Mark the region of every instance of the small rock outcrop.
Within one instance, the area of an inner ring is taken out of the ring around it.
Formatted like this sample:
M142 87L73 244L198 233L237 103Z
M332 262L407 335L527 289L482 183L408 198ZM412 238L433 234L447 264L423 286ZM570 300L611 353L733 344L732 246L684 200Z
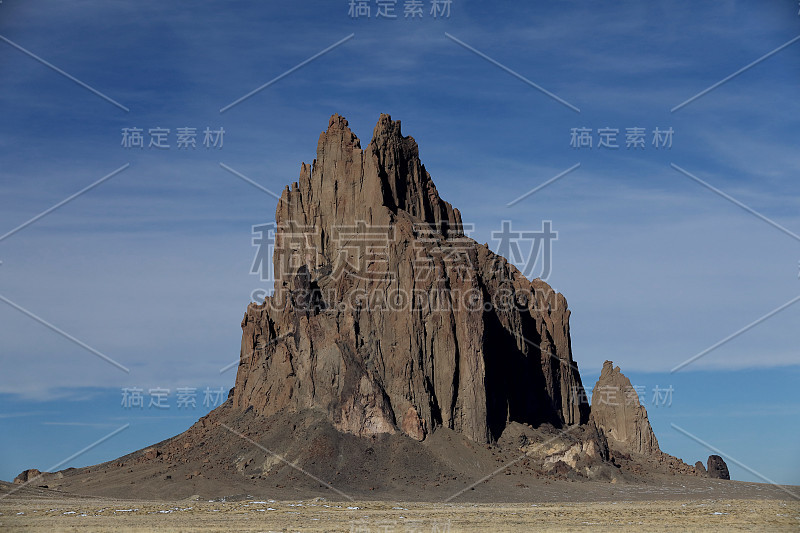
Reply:
M709 478L716 479L730 480L730 476L727 465L721 456L717 455L710 455L707 461L707 474Z
M694 466L696 472L699 476L703 477L707 477L707 471L702 461L697 461Z
M662 453L648 419L646 409L641 405L637 391L633 388L629 379L622 374L619 367L614 367L612 361L605 361L599 378L592 393L591 412L590 418L606 435L611 445L626 451L659 457Z
M20 473L13 481L14 484L24 484L30 482L35 479L40 477L44 474L37 469L29 469Z
M241 359L233 395L234 406L268 416L284 410L318 409L326 413L337 430L361 436L400 432L421 441L437 426L449 428L479 443L495 442L510 422L561 427L587 423L588 406L578 401L584 386L572 356L569 332L569 311L565 298L540 279L528 281L515 266L464 234L460 212L440 197L430 175L420 161L417 142L401 133L400 122L381 114L371 141L364 149L344 118L335 114L319 138L316 160L310 165L302 163L299 180L283 190L276 212L274 293L261 304L250 304L242 322Z
M571 480L580 477L591 479L613 480L619 478L616 468L610 464L610 453L607 441L603 433L592 422L563 432L547 425L536 428L514 422L508 425L497 444L506 449L513 449L525 454L526 458L541 466L542 472L548 474L567 475Z

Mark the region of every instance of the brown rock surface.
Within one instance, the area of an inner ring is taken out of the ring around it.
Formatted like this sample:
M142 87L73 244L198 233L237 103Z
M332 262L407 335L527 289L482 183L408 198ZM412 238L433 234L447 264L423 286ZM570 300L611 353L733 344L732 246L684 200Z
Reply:
M625 450L646 455L660 456L661 452L656 438L648 421L646 409L640 404L638 394L627 377L622 374L619 367L614 367L612 361L605 361L599 378L592 393L591 420L604 431L610 443Z
M696 472L699 476L703 477L707 477L707 471L705 467L701 461L697 461L694 466Z
M381 114L371 142L363 149L344 118L334 115L319 139L314 165L302 164L299 181L284 189L276 211L275 292L260 305L250 304L242 322L241 359L233 395L234 406L268 416L284 410L320 409L339 430L361 436L400 431L420 440L436 426L450 428L481 444L496 441L510 422L567 426L587 422L588 407L578 402L573 391L583 389L579 373L571 354L567 301L540 280L528 281L513 265L463 234L460 212L440 197L419 156L415 139L401 135L400 122Z
M27 483L36 478L42 476L42 472L37 469L29 469L20 473L13 481L14 484L22 484Z
M727 465L723 459L723 458L718 455L710 455L707 461L707 473L709 478L716 479L730 480L730 477Z

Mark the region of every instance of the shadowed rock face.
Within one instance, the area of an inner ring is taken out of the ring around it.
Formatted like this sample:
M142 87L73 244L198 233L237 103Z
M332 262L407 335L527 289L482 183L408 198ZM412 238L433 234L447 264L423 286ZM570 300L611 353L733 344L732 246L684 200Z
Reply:
M723 458L718 455L710 455L707 461L707 473L709 478L716 479L730 480L730 477L727 465L723 459Z
M572 358L567 301L542 280L529 281L505 259L464 235L460 212L440 198L433 181L419 159L416 141L402 135L399 122L381 114L371 142L363 149L344 118L335 114L319 138L314 165L302 164L299 180L284 190L277 207L274 262L276 277L274 293L262 305L250 304L242 322L241 358L233 395L234 406L269 416L283 410L323 410L337 429L360 436L400 432L421 441L437 426L448 427L479 443L495 442L509 423L571 425L588 422L588 406L579 401L582 385L578 369Z
M612 361L605 361L599 378L593 390L590 419L604 432L610 443L627 451L648 455L658 456L662 453L648 420L646 409L640 404L638 394L627 377L622 374L619 367L614 367Z

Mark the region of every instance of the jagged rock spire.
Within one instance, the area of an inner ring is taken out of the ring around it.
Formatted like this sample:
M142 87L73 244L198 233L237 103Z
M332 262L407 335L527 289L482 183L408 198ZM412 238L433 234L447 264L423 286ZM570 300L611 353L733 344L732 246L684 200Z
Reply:
M233 396L235 405L267 415L283 410L317 409L326 413L338 429L359 435L401 432L421 441L438 424L455 430L478 442L494 442L510 422L567 425L587 422L589 407L579 401L582 383L571 353L567 301L540 280L529 281L503 258L464 236L460 212L441 198L420 159L416 140L402 135L400 122L381 114L369 144L363 149L344 118L334 114L320 136L314 165L302 164L299 180L284 190L276 210L275 293L261 305L250 305L242 322L241 360Z
M590 419L605 433L611 445L641 454L659 456L661 451L648 419L646 410L640 403L638 393L632 386L630 381L620 370L619 366L614 367L612 361L605 361L599 378L593 390Z

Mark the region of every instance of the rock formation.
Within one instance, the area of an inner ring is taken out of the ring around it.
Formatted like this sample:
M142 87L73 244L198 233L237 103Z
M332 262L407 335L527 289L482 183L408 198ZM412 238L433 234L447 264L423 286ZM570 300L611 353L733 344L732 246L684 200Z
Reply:
M730 480L730 477L727 465L723 459L723 458L718 455L710 455L707 461L707 473L709 478L716 479Z
M611 444L628 451L646 455L660 456L661 452L656 438L649 423L646 410L640 403L637 391L632 386L629 379L622 374L619 367L614 367L612 361L605 361L599 378L593 390L590 419L603 431Z
M699 476L703 477L707 477L707 471L704 464L703 465L702 461L697 461L694 466L695 470Z
M53 489L124 498L146 494L165 499L243 494L300 498L336 487L364 498L444 500L464 492L480 473L495 472L501 463L505 474L484 479L501 497L529 498L528 481L603 480L613 483L665 474L697 475L700 471L661 451L631 382L607 361L596 387L590 412L570 343L568 302L541 279L529 281L507 260L467 237L459 211L441 199L418 154L415 139L401 135L400 123L382 114L369 144L363 149L344 118L334 114L320 138L313 164L302 164L299 180L283 190L276 212L274 292L260 304L249 304L241 324L243 332L237 376L227 400L180 435L99 465L50 473L27 469L14 483L43 482ZM728 477L724 461L713 455L708 462L709 477Z
M28 483L42 476L42 472L37 469L29 469L20 473L13 481L14 484L23 484Z
M251 304L244 315L239 369L233 394L234 406L267 416L285 410L323 410L338 430L360 436L400 432L421 441L437 426L447 427L479 443L495 442L510 422L561 427L588 422L588 406L579 401L582 382L571 352L567 301L542 280L528 281L511 263L464 235L460 212L442 199L419 157L415 139L401 135L400 122L381 114L371 141L364 149L344 118L335 114L318 140L317 157L311 165L302 164L298 181L284 189L277 207L274 264L276 276L274 292L262 305Z

